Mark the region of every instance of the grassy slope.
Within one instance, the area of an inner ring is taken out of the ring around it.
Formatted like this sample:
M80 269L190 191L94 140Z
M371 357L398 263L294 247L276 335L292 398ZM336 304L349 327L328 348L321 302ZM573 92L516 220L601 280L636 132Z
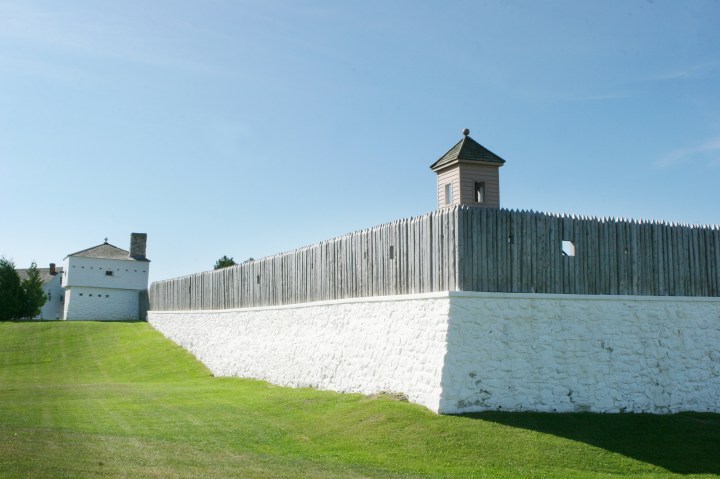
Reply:
M28 478L141 477L163 478L280 477L618 477L670 477L682 474L709 476L720 473L720 415L682 414L670 416L567 414L562 415L490 413L466 417L439 417L415 405L377 398L301 389L287 389L252 380L215 378L198 362L143 323L0 323L0 477Z

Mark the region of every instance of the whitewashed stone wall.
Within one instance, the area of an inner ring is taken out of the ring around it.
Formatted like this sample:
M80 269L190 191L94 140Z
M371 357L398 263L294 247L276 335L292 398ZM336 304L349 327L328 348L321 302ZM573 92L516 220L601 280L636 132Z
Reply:
M263 379L276 384L370 394L382 391L404 393L411 400L439 413L455 413L488 410L639 412L666 413L687 410L720 412L720 299L446 292L420 295L356 299L290 306L218 311L149 312L148 320L155 328L199 358L216 375Z
M270 307L222 311L148 312L148 320L152 326L193 354L217 376L239 376L266 380L278 385L370 394L381 392L404 393L410 400L438 412L441 376L446 349L448 303L446 295L430 295L322 302L288 307Z
M441 407L442 412L463 412L489 410L575 411L668 413L686 410L720 412L720 298L700 298L467 293L454 291L450 295L451 301Z
M64 308L63 318L67 320L103 320L116 321L139 320L139 292L135 290L129 290L106 288L73 287L65 291Z

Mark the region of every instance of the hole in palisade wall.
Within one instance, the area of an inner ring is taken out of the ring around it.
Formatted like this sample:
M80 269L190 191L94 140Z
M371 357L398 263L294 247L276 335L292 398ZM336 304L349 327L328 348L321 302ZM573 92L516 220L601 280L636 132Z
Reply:
M395 258L395 253L394 246L390 246L389 249L389 257L391 260Z
M563 240L562 243L562 252L564 256L573 257L575 256L575 246L573 242L568 240Z
M256 284L260 284L260 275L257 275L256 280Z

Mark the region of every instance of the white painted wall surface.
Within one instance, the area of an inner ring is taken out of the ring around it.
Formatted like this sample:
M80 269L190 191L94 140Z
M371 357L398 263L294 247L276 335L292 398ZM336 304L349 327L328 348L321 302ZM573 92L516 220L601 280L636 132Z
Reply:
M411 400L437 412L452 413L488 410L635 412L669 413L684 410L720 412L720 298L676 298L447 292L418 295L346 300L290 306L219 311L169 312L150 311L147 320L159 331L194 354L217 375L256 378L287 386L303 386L368 394L381 391L404 392Z
M402 392L413 402L421 404L434 411L438 410L442 367L445 354L448 301L445 295L430 295L321 302L287 307L271 307L221 311L191 312L149 312L148 317L150 324L176 343L190 351L216 375L254 378L285 386L314 388L367 394L382 392Z
M65 290L63 319L70 320L105 320L112 321L139 320L139 292L135 290L128 290L104 288L89 288L76 286Z
M64 304L64 292L61 283L62 274L56 274L51 280L44 284L43 288L45 293L48 298L42 307L39 315L34 319L52 320L61 319L63 314Z
M64 260L63 271L63 287L83 286L92 287L144 290L148 287L149 268L150 263L146 261L106 259L102 258L93 258L74 256L69 256ZM106 271L111 271L113 275L107 275Z

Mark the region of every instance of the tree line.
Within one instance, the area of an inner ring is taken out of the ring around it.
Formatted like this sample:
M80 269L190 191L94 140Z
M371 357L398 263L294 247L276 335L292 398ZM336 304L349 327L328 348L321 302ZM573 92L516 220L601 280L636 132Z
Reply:
M225 255L217 260L214 265L213 269L216 270L232 266L237 265L233 257L228 257ZM243 262L246 263L255 260L251 257Z
M40 310L47 300L38 268L35 262L31 264L26 278L21 280L15 268L14 262L3 256L0 260L0 321L34 318L40 314Z

